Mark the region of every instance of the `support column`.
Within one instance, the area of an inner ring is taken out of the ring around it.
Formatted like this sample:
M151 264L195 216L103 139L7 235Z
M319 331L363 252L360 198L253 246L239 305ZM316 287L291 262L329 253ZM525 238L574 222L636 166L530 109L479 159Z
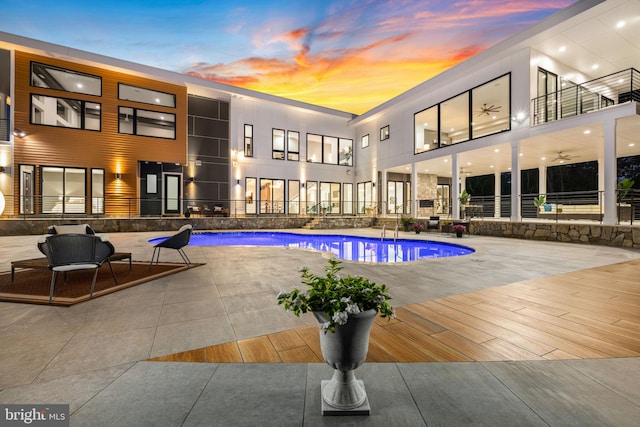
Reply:
M603 196L604 212L603 225L615 225L617 222L617 197L616 193L617 185L617 169L616 146L616 121L613 119L605 121L603 125L603 133L604 137L603 146L603 154L599 163L599 176L604 176L604 180L602 188L599 187ZM603 162L603 167L600 166Z
M501 215L501 174L498 170L494 174L494 217L499 219Z
M418 191L418 176L417 167L415 163L412 164L411 181L411 196L409 200L411 204L411 214L417 218L418 216L418 196L419 198Z
M378 190L378 194L380 194L379 206L380 206L382 216L386 217L388 213L387 198L387 169L383 169L380 175L380 182L377 184L381 186Z
M511 144L511 211L510 221L514 222L520 222L522 218L521 211L521 186L520 173L521 175L520 166L520 160L519 151L520 141L513 141Z
M459 198L463 188L460 182L460 170L458 165L459 155L455 154L451 156L451 173L452 181L451 190L452 218L458 220L460 219L460 202Z

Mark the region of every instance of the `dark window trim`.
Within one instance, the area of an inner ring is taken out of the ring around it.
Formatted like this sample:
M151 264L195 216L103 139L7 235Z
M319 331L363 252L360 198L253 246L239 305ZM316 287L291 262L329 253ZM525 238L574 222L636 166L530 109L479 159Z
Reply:
M284 161L286 158L287 132L285 129L277 128L272 128L272 159L276 160L280 160ZM280 150L275 149L275 131L282 131L282 144L283 148ZM276 157L275 154L277 153L281 154L281 157Z
M35 87L39 89L44 89L57 90L72 93L76 93L85 95L90 96L95 96L102 97L102 77L100 76L68 69L61 67L43 63L38 61L30 61L30 69L29 82L31 87ZM65 72L82 76L99 79L100 83L100 91L99 95L89 94L85 92L73 91L67 90L63 88L48 88L40 86L34 85L32 77L34 64L35 64Z
M159 139L170 140L177 140L177 122L176 124L177 115L173 113L166 112L154 110L150 110L128 106L120 105L118 108L118 133L121 134L140 137ZM170 115L174 117L173 126L174 135L172 138L159 136L145 135L137 134L138 111L142 111L160 114ZM132 119L132 126L133 132L131 133L121 131L120 122L120 108L129 108L133 110Z
M300 151L300 132L298 131L287 130L286 133L286 142L287 160L290 161L299 161ZM298 135L298 149L296 150L291 150L289 143L290 141L289 135L290 133L294 133ZM291 155L295 155L297 158L293 159Z
M120 100L142 104L149 105L153 105L168 108L177 108L177 98L176 94L175 94L154 89L150 89L145 87L133 85L127 83L123 83L119 82L118 85L118 99ZM169 95L173 97L173 106L169 106L161 104L144 102L145 101L134 100L120 97L120 86L126 86L147 91L152 92L156 92L162 94Z
M387 125L380 128L380 141L382 141L390 139L390 125ZM383 133L386 128L386 134L383 134Z
M76 99L59 97L36 93L31 93L29 98L30 102L29 123L32 125L66 129L82 131L98 132L102 132L102 103L93 101L88 101ZM42 123L34 123L33 118L33 96L41 96L49 98L60 99L67 101L75 102L79 103L78 111L80 112L80 127L71 127ZM90 103L100 105L100 112L99 129L86 129L85 104Z
M243 128L244 140L244 156L247 157L253 157L254 149L255 149L254 138L254 126L251 124L244 124ZM251 135L249 138L247 135L247 127L251 127ZM247 149L247 140L251 141L250 142L249 149Z
M370 135L368 134L366 134L361 136L361 148L364 149L369 147L370 145ZM364 145L363 144L365 136L367 139L367 143L368 144Z

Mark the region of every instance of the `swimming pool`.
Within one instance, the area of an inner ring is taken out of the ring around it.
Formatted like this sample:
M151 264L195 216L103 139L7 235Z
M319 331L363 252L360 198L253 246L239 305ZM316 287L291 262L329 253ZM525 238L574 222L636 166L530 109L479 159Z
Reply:
M383 263L398 263L422 259L460 256L474 253L474 249L460 245L426 240L392 239L384 239L342 235L332 235L300 234L288 232L202 232L193 234L189 246L274 246L307 249L330 252L340 259L360 262ZM166 238L157 238L149 241L156 243Z

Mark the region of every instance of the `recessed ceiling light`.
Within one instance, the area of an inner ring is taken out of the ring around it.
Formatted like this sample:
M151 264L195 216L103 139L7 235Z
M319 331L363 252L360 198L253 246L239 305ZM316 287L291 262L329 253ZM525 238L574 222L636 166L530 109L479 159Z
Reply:
M471 162L467 162L467 165L470 166L471 164Z
M546 160L546 157L541 157L541 160Z
M599 67L599 65L597 64L593 64L591 68L594 70L598 69Z
M636 145L633 143L628 144L629 147L633 147Z
M523 156L523 153L520 153L519 156Z
M589 130L585 130L583 133L586 135L590 134L592 132Z
M496 152L496 153L500 151L497 147L495 150L494 148L494 152Z
M622 21L618 21L616 25L616 28L623 28L625 25L625 21L621 20Z
M562 46L559 48L559 52L563 52L566 51L566 46Z
M448 163L448 159L444 159L445 164L447 161Z
M494 167L494 165L490 165L490 168L493 169Z

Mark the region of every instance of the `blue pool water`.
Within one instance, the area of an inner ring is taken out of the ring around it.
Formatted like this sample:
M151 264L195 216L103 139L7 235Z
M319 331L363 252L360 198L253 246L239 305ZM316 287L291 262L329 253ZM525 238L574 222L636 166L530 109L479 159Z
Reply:
M379 263L398 263L423 259L466 255L475 252L471 248L454 244L424 240L394 239L382 239L341 235L315 235L284 232L204 232L192 234L190 246L273 246L308 249L330 252L340 259L353 261ZM149 242L156 243L165 238L156 238Z

